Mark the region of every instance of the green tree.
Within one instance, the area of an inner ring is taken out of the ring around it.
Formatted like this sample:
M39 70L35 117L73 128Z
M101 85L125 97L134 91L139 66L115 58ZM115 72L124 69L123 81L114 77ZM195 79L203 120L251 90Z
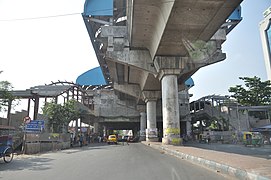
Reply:
M8 105L8 104L11 100L11 103L15 98L10 92L13 88L10 82L6 81L0 81L0 111L5 110ZM0 75L2 72L4 71L0 71Z
M255 76L251 78L249 77L239 77L239 79L243 80L245 83L245 88L241 85L237 85L234 87L230 87L229 90L230 93L234 93L231 97L235 98L238 102L239 103L243 105L250 106L270 105L271 103L271 83L268 79L268 81L263 81L258 77Z
M63 120L65 125L68 125L71 120L75 120L79 118L81 114L80 111L81 113L80 109L78 109L76 105L76 101L74 100L69 100L68 102L64 104L63 108L64 108L65 119Z
M76 106L75 101L73 100L71 100L69 101L63 105L54 103L55 102L46 103L42 109L44 114L48 116L48 125L52 130L52 132L63 132L64 128L66 130L70 121L73 120L77 119L80 117L80 113Z

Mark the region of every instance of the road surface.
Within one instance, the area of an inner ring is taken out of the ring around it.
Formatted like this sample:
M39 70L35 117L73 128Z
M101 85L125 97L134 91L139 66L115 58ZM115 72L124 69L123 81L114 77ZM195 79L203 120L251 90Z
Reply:
M9 180L16 180L20 179L31 180L82 180L86 179L95 180L164 180L191 180L198 179L203 180L232 179L218 172L212 171L204 167L202 167L166 154L164 152L153 149L140 143L136 143L128 145L111 145L101 144L93 146L87 146L42 154L29 156L27 155L15 156L13 161L6 165L1 159L0 164L0 179Z

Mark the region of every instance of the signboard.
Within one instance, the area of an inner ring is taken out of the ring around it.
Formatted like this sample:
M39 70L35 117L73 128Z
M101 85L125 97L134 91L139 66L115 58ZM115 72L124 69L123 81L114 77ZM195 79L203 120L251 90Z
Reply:
M27 116L23 118L23 122L26 124L29 124L27 123L31 122L31 118L28 116Z
M43 120L34 120L30 121L27 125L26 123L25 130L25 131L30 132L40 132L44 129L45 125L45 121Z

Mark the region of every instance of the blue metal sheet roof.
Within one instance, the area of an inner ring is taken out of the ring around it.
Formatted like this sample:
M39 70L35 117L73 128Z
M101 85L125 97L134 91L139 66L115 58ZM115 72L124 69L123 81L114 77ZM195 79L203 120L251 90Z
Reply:
M100 16L113 16L113 0L86 0L84 6L84 10L83 15Z
M79 76L78 77L76 80L76 84L83 85L107 85L107 84L104 77L102 72L101 67L97 67L87 71Z
M192 78L191 77L189 78L185 81L185 85L189 88L190 88L194 86L194 82Z
M242 20L241 13L241 6L239 5L232 13L229 17L228 19L231 20Z

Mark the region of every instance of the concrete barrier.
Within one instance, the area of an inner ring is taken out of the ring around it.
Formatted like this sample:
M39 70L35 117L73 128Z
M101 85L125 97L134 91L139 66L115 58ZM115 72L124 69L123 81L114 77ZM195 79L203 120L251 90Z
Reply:
M33 154L51 151L53 151L70 148L70 135L68 134L47 133L27 133L25 137L26 137L25 142L25 149L24 153L27 154Z

